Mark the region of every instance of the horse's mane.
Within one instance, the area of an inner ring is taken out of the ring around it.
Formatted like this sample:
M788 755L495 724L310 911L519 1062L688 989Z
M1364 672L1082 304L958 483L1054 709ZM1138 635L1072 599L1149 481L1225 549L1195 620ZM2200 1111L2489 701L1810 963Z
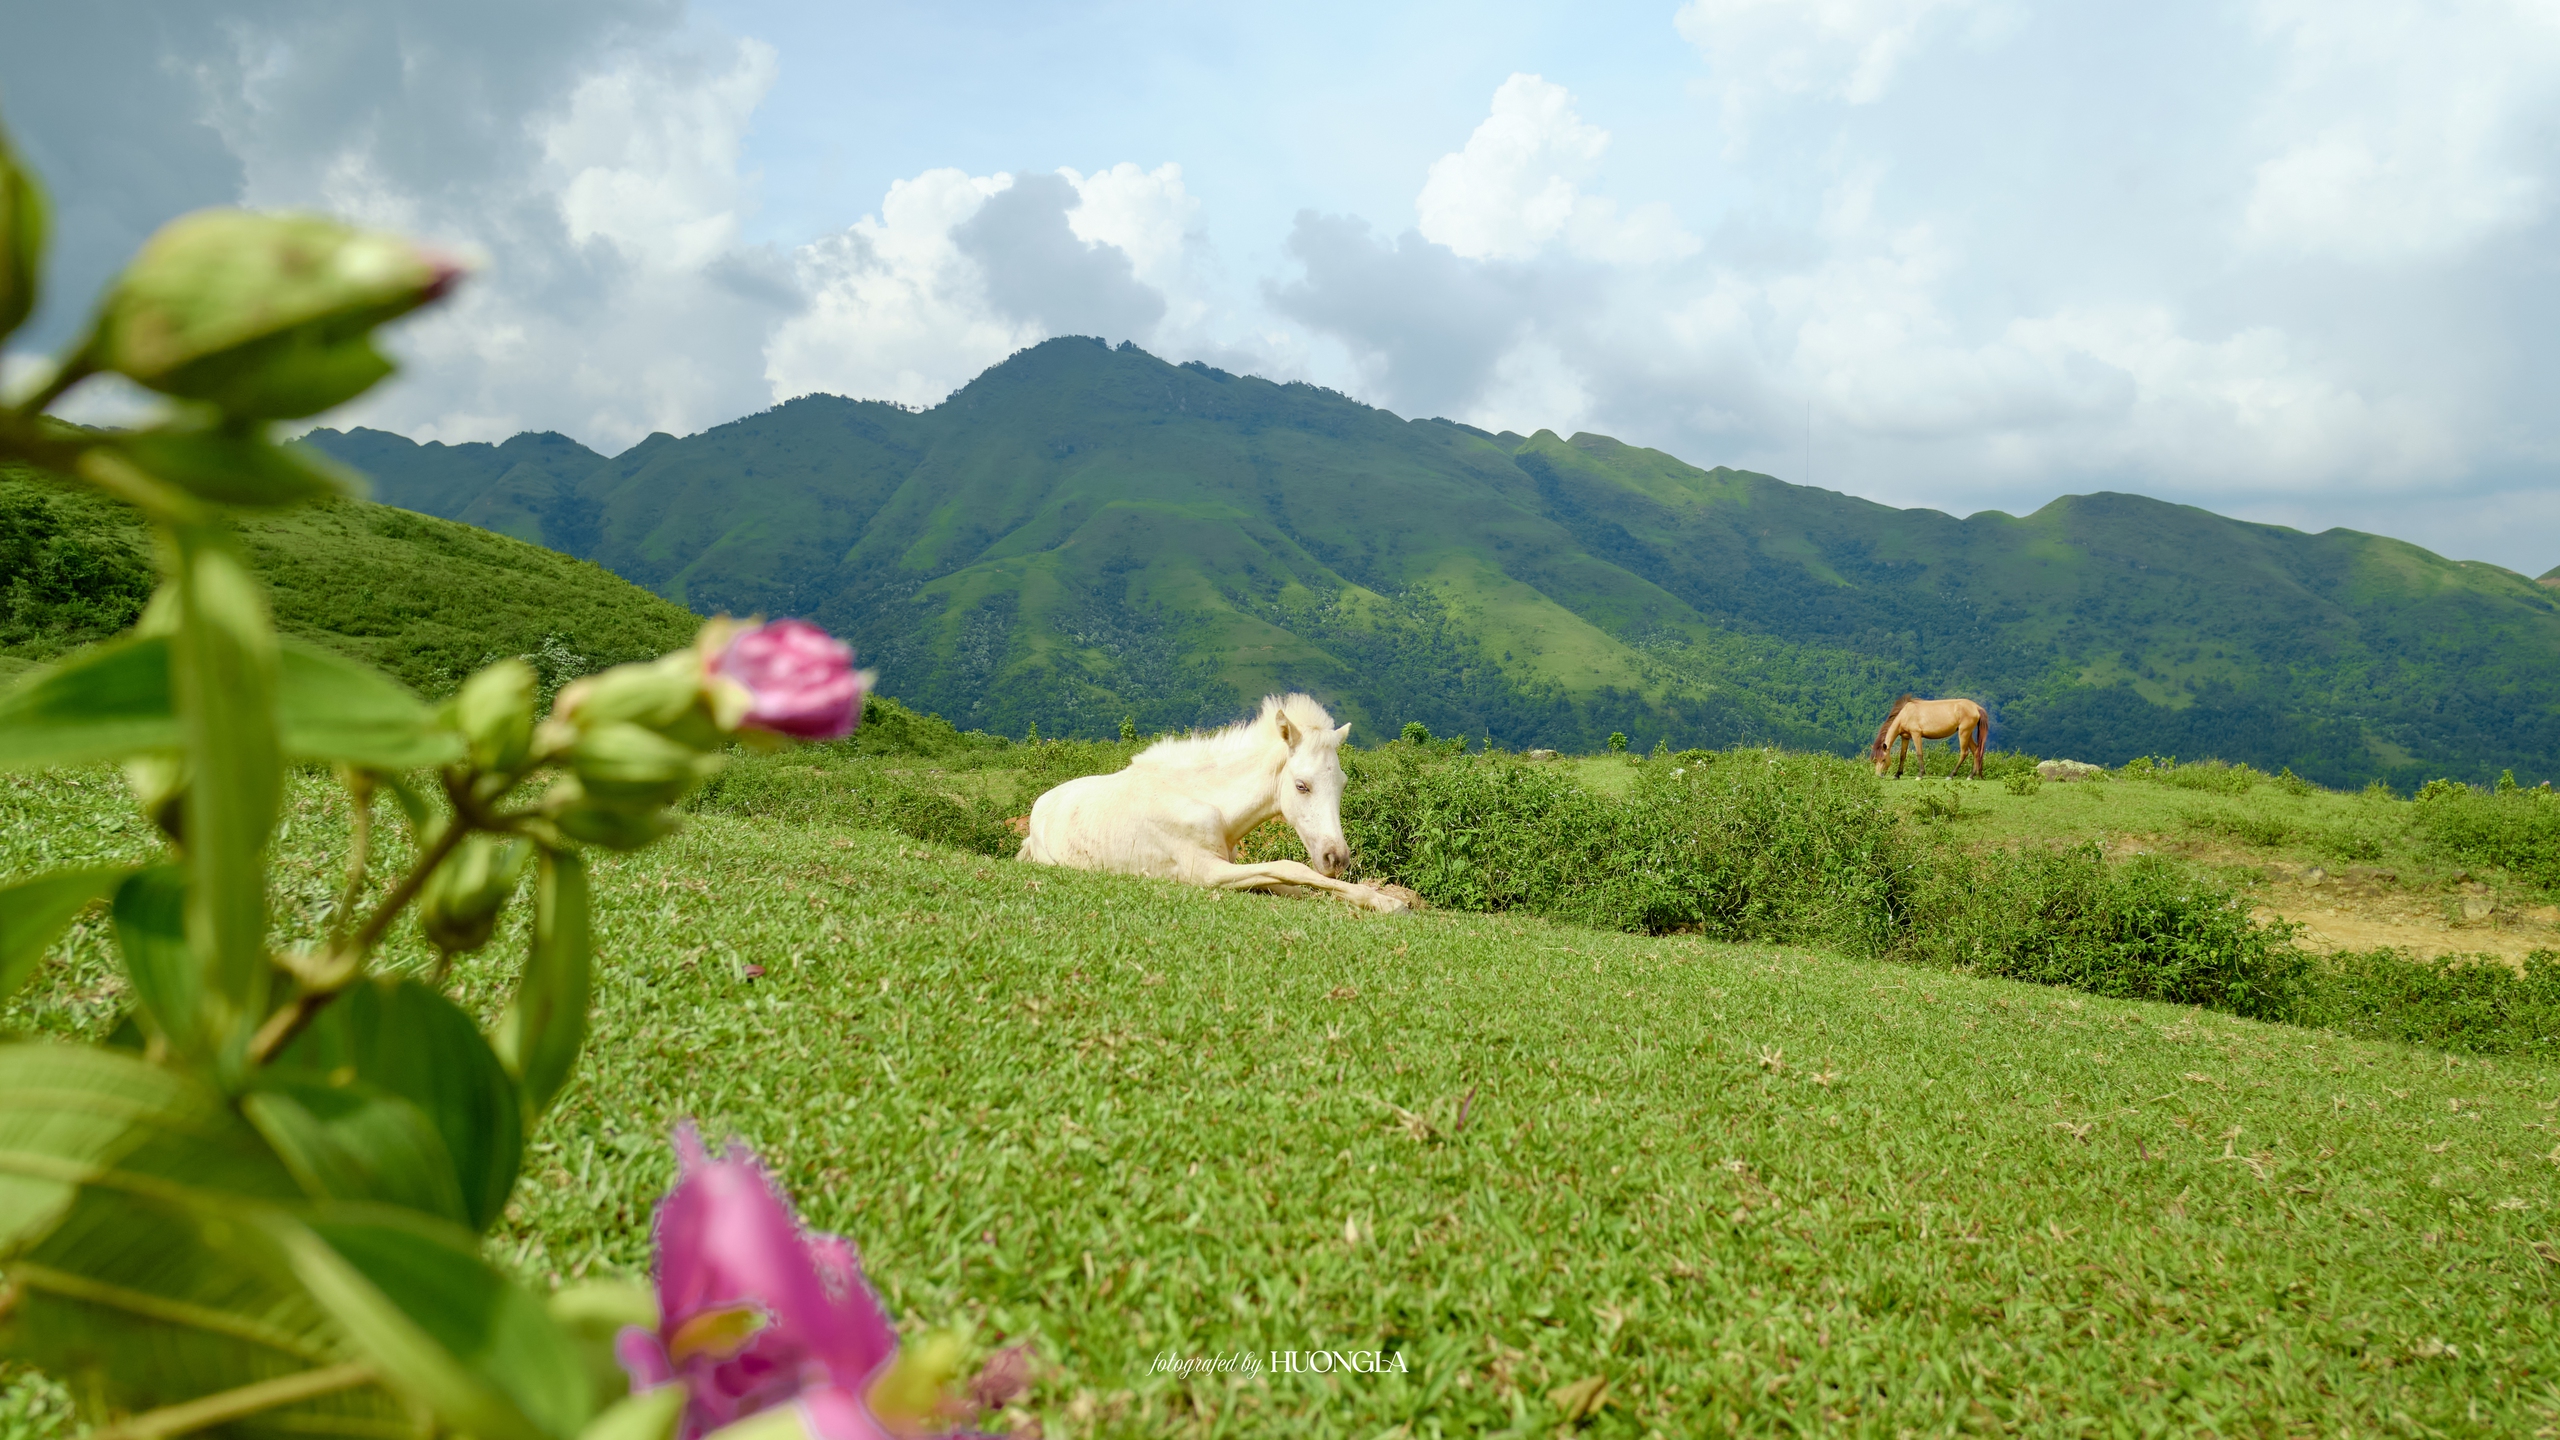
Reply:
M1331 732L1335 722L1323 706L1304 693L1265 696L1256 715L1218 729L1159 740L1131 760L1131 765L1166 766L1199 764L1243 757L1268 744L1269 723L1275 714L1283 714L1303 733Z
M1917 696L1905 691L1897 697L1886 719L1880 726L1873 743L1873 748L1882 749L1894 719L1904 708L1916 702Z

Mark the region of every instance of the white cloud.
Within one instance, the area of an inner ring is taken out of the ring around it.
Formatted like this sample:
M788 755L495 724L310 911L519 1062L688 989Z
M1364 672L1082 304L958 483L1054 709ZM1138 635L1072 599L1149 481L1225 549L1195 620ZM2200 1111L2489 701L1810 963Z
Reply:
M1114 245L1128 256L1138 281L1164 288L1179 283L1199 210L1199 200L1187 193L1179 164L1165 163L1151 172L1125 161L1087 176L1067 167L1058 171L1076 190L1080 201L1067 217L1073 235L1087 243Z
M2261 107L2256 142L2270 152L2257 165L2243 224L2246 241L2258 247L2367 263L2438 258L2534 219L2548 200L2549 129L2560 117L2560 7L2496 2L2424 8L2343 0L2271 0L2261 8L2261 28L2283 51L2283 73Z
M1042 337L1036 324L999 317L988 301L981 269L955 243L952 232L1013 183L1009 174L974 178L957 169L940 169L893 183L877 216L866 216L845 231L800 248L795 258L801 282L810 298L807 311L779 325L766 347L765 375L776 399L819 391L919 405L933 404L990 364Z
M1584 122L1574 110L1569 91L1534 74L1514 73L1495 92L1488 117L1475 129L1464 148L1434 161L1416 203L1419 233L1469 259L1526 259L1559 242L1579 257L1618 263L1642 263L1694 254L1700 243L1681 229L1666 206L1652 203L1622 217L1613 200L1584 193L1580 183L1592 175L1610 140L1607 132Z
M1881 99L1920 44L1924 30L1936 19L1974 10L1983 19L1983 0L1690 0L1675 15L1674 26L1707 60L1711 85L1721 93L1728 126L1741 134L1752 110L1773 96L1811 96L1865 106Z
M571 240L581 244L605 240L642 265L661 270L698 270L737 245L742 211L751 203L740 162L747 122L778 78L778 58L772 46L749 38L722 57L639 55L578 85L564 113L544 129L541 143Z

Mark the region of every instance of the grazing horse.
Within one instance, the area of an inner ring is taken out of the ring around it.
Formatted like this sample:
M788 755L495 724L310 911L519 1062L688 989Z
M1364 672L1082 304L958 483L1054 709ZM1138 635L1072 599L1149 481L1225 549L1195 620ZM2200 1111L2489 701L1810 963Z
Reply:
M1034 804L1018 858L1030 862L1158 877L1211 888L1256 889L1296 884L1331 891L1350 903L1386 913L1407 909L1406 903L1374 888L1338 879L1350 858L1339 815L1345 781L1338 752L1351 727L1335 728L1326 710L1304 693L1264 698L1258 716L1221 730L1156 742L1116 773L1074 779L1044 793ZM1314 865L1286 860L1247 865L1234 862L1235 844L1276 814L1290 821Z
M1973 761L1975 779L1982 778L1989 717L1981 705L1969 699L1921 700L1907 693L1898 697L1892 712L1877 733L1870 753L1876 775L1884 775L1889 751L1895 751L1893 773L1899 779L1904 759L1919 756L1921 775L1926 773L1925 740L1956 736L1958 747L1957 767L1960 771L1967 756Z

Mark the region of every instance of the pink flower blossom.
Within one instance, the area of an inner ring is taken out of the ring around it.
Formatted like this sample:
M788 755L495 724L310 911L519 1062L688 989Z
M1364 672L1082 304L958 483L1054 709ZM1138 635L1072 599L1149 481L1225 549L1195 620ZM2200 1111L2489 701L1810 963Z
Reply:
M890 1434L866 1403L867 1391L896 1355L898 1338L846 1240L804 1229L791 1206L751 1153L733 1144L723 1159L711 1159L689 1121L676 1132L681 1174L657 1212L656 1235L659 1330L625 1329L617 1339L616 1354L638 1390L680 1381L689 1389L679 1440L690 1440L777 1405L796 1405L802 1430L814 1440L886 1440Z
M753 699L741 723L748 727L806 739L838 739L851 732L859 722L868 673L854 670L852 650L817 626L801 620L786 619L743 630L730 639L711 664L714 674L739 684Z

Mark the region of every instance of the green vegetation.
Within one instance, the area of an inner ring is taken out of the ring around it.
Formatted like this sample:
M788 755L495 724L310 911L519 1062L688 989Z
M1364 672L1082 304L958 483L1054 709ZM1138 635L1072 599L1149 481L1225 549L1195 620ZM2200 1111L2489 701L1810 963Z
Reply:
M546 694L575 675L679 648L690 641L700 619L594 565L483 530L382 505L343 500L285 513L249 513L234 518L251 566L265 581L279 630L374 665L431 697L449 693L462 676L498 657L523 654L540 668ZM47 484L24 472L0 468L0 678L130 625L153 584L144 525L129 509L93 494Z
M1399 916L1014 865L870 830L704 814L662 847L596 865L597 995L588 1063L535 1137L494 1249L533 1285L642 1272L650 1208L672 1173L665 1132L680 1115L757 1142L816 1225L855 1237L893 1309L970 1330L973 1354L1023 1338L1041 1357L1028 1407L1052 1436L1192 1433L1550 1433L1591 1377L1607 1385L1586 1432L2076 1430L2520 1434L2560 1421L2557 1268L2543 1254L2560 1176L2545 1156L2560 1070L2537 1060L2468 1061L2401 1045L1785 947L1603 932L1512 913ZM112 772L82 770L0 782L0 876L72 860L133 861L152 848ZM88 919L0 1021L49 1033L100 1034L120 1008L103 920ZM328 786L297 782L280 846L284 934L318 934L347 818ZM1148 1373L1157 1353L1393 1348L1410 1372L1354 1381L1185 1379ZM509 967L465 957L459 994L484 1016L504 1006ZM30 1378L10 1394L20 1414L58 1394ZM392 957L427 965L424 945L400 935Z
M2122 494L2065 497L2026 517L1901 511L1739 470L1699 468L1598 435L1492 435L1441 420L1405 421L1308 385L1280 385L1068 337L1021 352L927 412L812 395L685 439L659 435L610 460L552 434L497 445L420 445L375 431L315 432L307 442L373 474L386 502L488 526L587 558L700 612L804 613L862 641L890 691L975 729L1095 738L1225 720L1262 692L1303 687L1337 708L1371 744L1413 719L1437 733L1588 752L1622 731L1636 750L1761 743L1840 751L1864 744L1897 691L1970 694L1994 706L1999 745L2113 765L2142 754L2212 754L2335 786L2551 774L2560 723L2560 592L2493 566L2452 562L2399 542L2339 530L2312 536Z

